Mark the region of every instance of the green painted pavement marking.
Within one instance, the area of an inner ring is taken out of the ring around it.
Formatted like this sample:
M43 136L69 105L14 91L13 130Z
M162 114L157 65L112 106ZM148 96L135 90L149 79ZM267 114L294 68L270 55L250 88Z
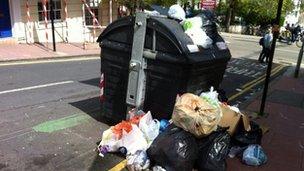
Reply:
M33 129L37 132L39 132L52 133L52 132L64 129L78 125L82 123L88 119L89 119L89 116L85 115L75 114L70 116L55 120L47 121L33 127Z

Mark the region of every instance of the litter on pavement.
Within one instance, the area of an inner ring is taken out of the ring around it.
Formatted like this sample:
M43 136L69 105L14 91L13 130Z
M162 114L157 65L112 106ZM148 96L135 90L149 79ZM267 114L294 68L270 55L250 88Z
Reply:
M258 166L267 163L267 157L261 146L262 130L258 124L249 120L249 118L236 107L228 105L219 94L212 86L209 91L195 94L189 93L185 93L177 97L171 117L171 120L166 120L158 117L160 120L153 118L153 112L139 110L135 108L126 113L126 119L104 131L102 137L101 141L97 148L101 157L104 157L107 153L118 152L125 155L127 160L127 169L133 171L147 170L160 171L188 170L191 171L194 169L201 171L205 170L214 171L222 171L226 170L226 157L240 157L244 164L252 166ZM207 48L213 44L214 38L215 23L212 18L214 18L211 13L206 12L192 18L185 18L185 11L178 5L172 5L168 12L168 17L178 20L186 33L192 40L194 44ZM227 48L225 42L214 42L221 49Z
M102 140L98 146L99 154L103 157L110 152L119 152L125 154L127 159L127 168L132 171L143 170L190 170L194 169L201 170L213 170L215 171L226 170L226 159L228 156L233 157L237 156L241 158L244 163L248 165L257 166L266 163L267 159L266 155L261 146L262 131L259 125L249 120L247 116L240 112L238 108L226 104L219 101L217 92L212 89L208 92L204 92L199 96L189 93L184 94L177 98L173 114L172 115L172 120L168 121L164 119L160 121L153 119L151 111L146 113L132 109L128 114L128 119L123 121L103 132Z

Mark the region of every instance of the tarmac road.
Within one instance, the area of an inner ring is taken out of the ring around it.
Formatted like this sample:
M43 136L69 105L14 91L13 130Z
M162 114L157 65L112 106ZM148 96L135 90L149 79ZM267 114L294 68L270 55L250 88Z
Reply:
M233 57L236 58L244 58L248 59L257 60L258 58L262 48L259 44L259 39L262 37L252 36L242 35L232 34L222 33L222 35L227 43L229 48L231 51ZM275 54L274 58L274 62L277 63L285 64L287 65L296 64L300 48L295 45L296 44L289 45L277 41Z
M52 62L35 64L4 66L0 66L0 132L0 169L9 170L53 170L57 169L62 170L87 170L91 167L96 156L95 147L101 136L102 131L108 128L108 126L99 121L99 102L98 97L99 91L98 84L99 66L100 68L99 60L95 58L94 60L72 61L54 63ZM118 162L117 157L112 157L103 168L110 168Z
M97 155L95 151L96 143L100 140L102 131L108 128L108 125L103 124L99 116L99 102L98 98L99 90L98 86L100 74L100 66L98 57L90 59L75 59L59 61L34 62L25 64L0 64L0 165L0 169L9 170L53 170L57 169L64 170L107 170L118 164L123 159L115 155L109 155L102 160ZM229 46L234 57L229 64L222 85L222 87L226 92L232 104L239 104L249 99L254 96L255 92L260 91L267 65L256 62L255 58L258 50L253 50L256 42L245 39L247 41L230 38ZM296 54L296 49L282 49L280 55L288 59L282 64L286 64L295 59L290 54ZM273 72L275 76L282 74L287 67L279 63L274 65Z

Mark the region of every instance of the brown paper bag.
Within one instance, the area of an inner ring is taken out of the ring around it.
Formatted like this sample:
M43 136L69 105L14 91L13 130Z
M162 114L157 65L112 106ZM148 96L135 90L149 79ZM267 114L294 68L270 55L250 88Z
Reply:
M222 115L220 106L217 107L213 106L208 102L200 97L190 93L186 93L179 98L176 103L174 109L172 117L173 122L176 126L180 127L189 132L193 134L197 137L203 137L209 135L213 131L217 129L217 126L221 119Z

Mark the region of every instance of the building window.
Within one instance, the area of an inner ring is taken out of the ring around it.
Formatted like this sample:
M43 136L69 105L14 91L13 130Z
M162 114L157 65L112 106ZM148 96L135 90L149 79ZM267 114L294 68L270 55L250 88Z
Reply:
M98 10L99 10L98 6L99 7L100 0L89 0L88 2L87 0L88 6L89 4L91 10L95 15L96 19L98 19L99 14ZM86 25L92 26L93 24L93 17L87 9L85 9L85 21Z
M61 18L61 0L53 0L54 16L54 20L60 20ZM44 15L43 4L43 0L39 0L38 3L38 11L39 21L44 21ZM47 0L46 4L47 14L47 19L50 20L50 4L48 0Z

